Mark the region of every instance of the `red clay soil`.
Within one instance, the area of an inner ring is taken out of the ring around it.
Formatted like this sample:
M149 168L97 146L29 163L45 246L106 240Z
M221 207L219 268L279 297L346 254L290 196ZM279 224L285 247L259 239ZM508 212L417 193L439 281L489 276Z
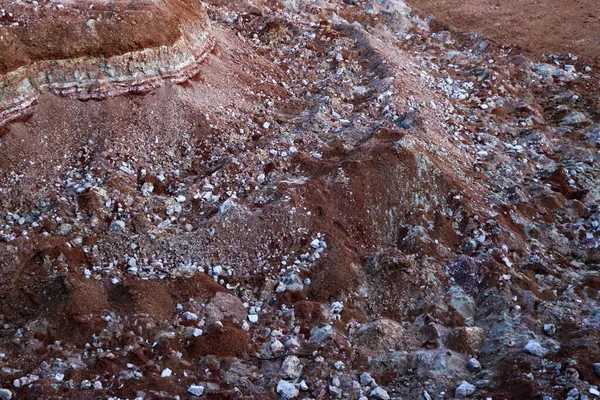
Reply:
M596 0L407 0L407 2L424 16L433 15L461 31L478 33L504 44L512 44L537 54L549 52L578 54L598 59L600 47L600 3Z
M0 41L0 75L4 73L40 60L68 59L86 56L95 57L110 56L163 45L170 45L181 36L179 25L189 20L204 20L203 11L196 2L178 0L170 3L168 7L161 7L151 2L111 2L107 4L97 3L83 2L67 8L34 7L21 5L1 0L0 9L6 9L6 15L0 14L0 34L4 39ZM152 29L139 29L140 26L152 26ZM12 17L19 17L20 21Z

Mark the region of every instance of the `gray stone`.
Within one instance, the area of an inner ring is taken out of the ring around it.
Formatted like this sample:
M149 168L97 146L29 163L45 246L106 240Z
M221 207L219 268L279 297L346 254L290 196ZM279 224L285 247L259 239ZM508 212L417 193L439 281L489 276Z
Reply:
M6 389L0 389L0 400L11 400L13 396L12 392L10 390Z
M540 344L534 340L530 340L524 347L524 351L529 354L542 358L548 354L549 350L545 348Z
M452 286L448 292L449 298L448 305L456 310L463 318L465 325L470 326L474 326L474 320L475 312L476 308L474 299L464 291L461 287L457 286Z
M283 282L287 290L294 291L299 291L303 290L304 286L303 282L302 281L299 276L295 273L290 273L283 278Z
M110 229L113 231L121 231L125 230L125 222L121 220L115 220L111 225Z
M456 388L455 395L455 397L460 399L469 397L470 396L475 392L476 387L473 385L465 381L462 381L460 385Z
M368 385L369 385L373 382L373 378L369 375L371 374L364 372L366 373L362 373L360 377L360 383L365 386Z
M480 363L477 359L473 358L471 358L467 363L467 367L470 371L475 372L479 371L483 368L482 367Z
M553 324L545 324L543 327L543 330L547 336L553 336L556 332L556 326Z
M390 398L389 393L388 395L387 391L380 387L377 387L370 392L369 396L371 399L384 400L389 400Z
M154 189L154 185L150 182L146 182L142 185L141 189L142 195L146 197L150 196L152 193Z
M584 114L580 112L574 111L569 114L562 120L562 124L569 125L576 125L584 123L589 123L590 121L588 117Z
M330 394L334 397L332 398L338 398L342 397L343 392L341 388L337 386L333 385L329 385L328 389Z
M64 224L61 224L57 227L56 232L59 235L66 236L71 234L73 226L70 224L62 223Z
M207 322L210 323L216 321L221 321L227 317L231 317L235 321L239 323L245 321L247 314L242 302L239 298L229 293L219 292L213 296L210 302L206 307Z
M333 334L333 330L332 326L328 325L319 328L315 327L311 329L311 333L309 341L311 343L321 343L332 336Z
M303 367L301 363L299 358L295 356L287 356L283 362L280 371L284 378L296 379L301 375Z
M367 324L366 324L355 333L355 339L358 346L367 348L374 351L384 351L401 347L405 332L404 328L398 323L392 320L386 319L380 319Z
M204 393L204 387L199 385L195 385L193 384L189 386L187 391L194 396L199 397Z
M282 399L292 399L298 396L299 394L299 389L292 383L288 382L284 380L280 380L278 383L276 390Z

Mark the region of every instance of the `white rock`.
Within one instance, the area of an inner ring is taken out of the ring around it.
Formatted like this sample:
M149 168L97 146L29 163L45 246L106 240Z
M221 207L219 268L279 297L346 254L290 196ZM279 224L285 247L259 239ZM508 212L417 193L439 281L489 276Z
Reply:
M83 380L82 382L81 380L80 386L81 390L88 390L92 387L92 383L88 380Z
M62 382L64 379L65 375L61 373L57 373L56 375L55 373L54 380L56 382Z
M482 367L480 363L477 359L473 358L471 358L467 363L467 367L470 371L475 372L481 370Z
M390 398L389 393L388 395L387 391L380 387L377 387L370 392L369 397L373 399L382 400L389 400Z
M455 397L460 399L465 398L471 395L475 392L475 386L465 381L462 381L460 385L456 388L455 395Z
M168 368L165 368L161 373L161 377L168 377L172 376L172 370Z
M7 389L0 389L0 400L11 400L13 396L12 391L11 391Z
M553 336L556 332L556 326L553 324L545 324L543 328L543 331L549 336Z
M198 320L198 318L199 318L197 314L187 311L184 313L184 317L188 320Z
M303 367L301 363L299 358L295 356L289 356L285 358L282 364L280 371L284 378L295 379L301 375Z
M192 333L194 337L198 337L202 335L203 334L203 330L198 328L194 328L193 332Z
M533 340L531 340L525 345L524 350L525 352L536 356L542 358L546 355L548 354L549 350L540 345L539 343Z
M111 225L111 230L116 231L123 231L125 228L125 222L121 220L115 220Z
M343 370L345 366L343 362L342 361L338 361L334 363L334 368L337 370Z
M291 399L295 398L299 395L299 391L297 387L292 383L288 382L284 380L280 380L278 383L276 391L280 395L282 399Z
M248 319L251 323L255 323L258 322L259 317L257 316L259 315L253 314L252 315L248 315Z
M204 391L204 387L199 385L195 385L193 384L189 386L187 391L194 396L198 397L202 396L202 395Z
M270 346L271 351L274 353L280 352L284 347L282 343L278 340L275 340Z
M154 189L154 185L150 182L146 182L142 185L141 189L142 195L146 197L150 196L152 193Z

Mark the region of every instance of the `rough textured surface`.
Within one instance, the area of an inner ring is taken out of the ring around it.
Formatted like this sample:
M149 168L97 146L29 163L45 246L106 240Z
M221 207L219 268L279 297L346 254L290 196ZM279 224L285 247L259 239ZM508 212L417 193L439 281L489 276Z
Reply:
M600 47L600 6L596 0L542 0L525 2L521 0L410 0L406 1L425 16L432 15L439 17L442 23L448 23L463 31L480 34L495 40L499 43L511 44L534 53L550 52L569 53L597 58Z
M40 4L1 2L3 19L0 29L0 126L11 120L21 117L35 105L44 89L54 94L82 99L99 99L126 93L142 93L161 85L165 79L175 82L184 82L199 71L199 65L214 45L207 18L201 6L193 1L175 0L163 3L128 1L109 4L98 2L76 2L63 5L45 1Z
M132 62L118 73L125 79L97 91L78 82L71 91L38 88L35 105L23 107L0 130L0 393L17 399L162 398L258 399L295 398L449 399L453 396L501 399L583 399L598 390L600 354L600 193L598 164L600 145L600 75L595 59L575 51L535 54L445 24L409 9L402 1L210 1L199 3L144 3L6 2L0 18L1 36L26 47L12 56L4 52L5 76L52 63L67 83L80 67L116 58ZM111 29L94 37L86 36L87 18L109 22ZM48 35L52 29L62 30L60 47ZM136 76L140 60L153 67ZM48 78L27 73L30 84ZM13 94L2 97L21 105Z

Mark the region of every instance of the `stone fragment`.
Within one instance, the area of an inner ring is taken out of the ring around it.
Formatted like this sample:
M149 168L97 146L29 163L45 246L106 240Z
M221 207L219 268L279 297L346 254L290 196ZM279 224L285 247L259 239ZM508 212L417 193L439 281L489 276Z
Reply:
M7 389L0 389L0 400L11 400L13 396L13 392Z
M389 400L390 396L387 391L380 387L377 387L370 392L369 396L371 399L382 400Z
M311 333L309 341L311 343L321 343L333 335L333 330L332 326L328 325L319 328L315 326L312 330L311 328Z
M153 193L154 189L154 185L150 182L145 182L142 186L141 188L141 192L144 197L148 197L149 196Z
M456 311L463 319L465 325L469 326L473 326L476 307L474 299L469 295L459 286L452 286L448 292L449 298L448 305Z
M193 384L189 386L187 392L196 397L201 397L204 392L204 387L199 385L197 385Z
M549 336L553 336L556 332L556 326L553 324L545 324L543 328L543 331Z
M401 346L401 343L404 336L404 328L398 323L392 320L386 319L380 319L373 322L366 324L357 331L355 335L356 342L359 346L367 348L374 351L385 351L391 349L395 349Z
M219 292L213 296L210 302L206 307L207 322L222 320L230 316L234 321L234 322L241 323L246 320L247 314L242 301L237 297L229 293Z
M480 363L477 359L473 358L470 358L467 363L467 367L470 371L475 372L480 371L482 367Z
M548 354L549 350L540 345L537 341L531 340L524 346L524 351L529 354L542 358Z
M374 381L370 374L366 372L360 375L360 383L365 386L369 385Z
M65 236L70 235L72 231L73 226L71 224L63 223L57 226L56 232L58 235Z
M286 378L293 379L298 378L301 374L303 368L299 358L295 356L289 356L284 359L280 371L283 377Z
M460 385L456 388L455 395L455 397L459 399L466 398L470 396L475 392L476 388L475 386L465 381L462 381Z
M296 398L299 394L299 389L292 383L288 382L284 380L279 380L276 390L280 397L285 400L290 399Z

